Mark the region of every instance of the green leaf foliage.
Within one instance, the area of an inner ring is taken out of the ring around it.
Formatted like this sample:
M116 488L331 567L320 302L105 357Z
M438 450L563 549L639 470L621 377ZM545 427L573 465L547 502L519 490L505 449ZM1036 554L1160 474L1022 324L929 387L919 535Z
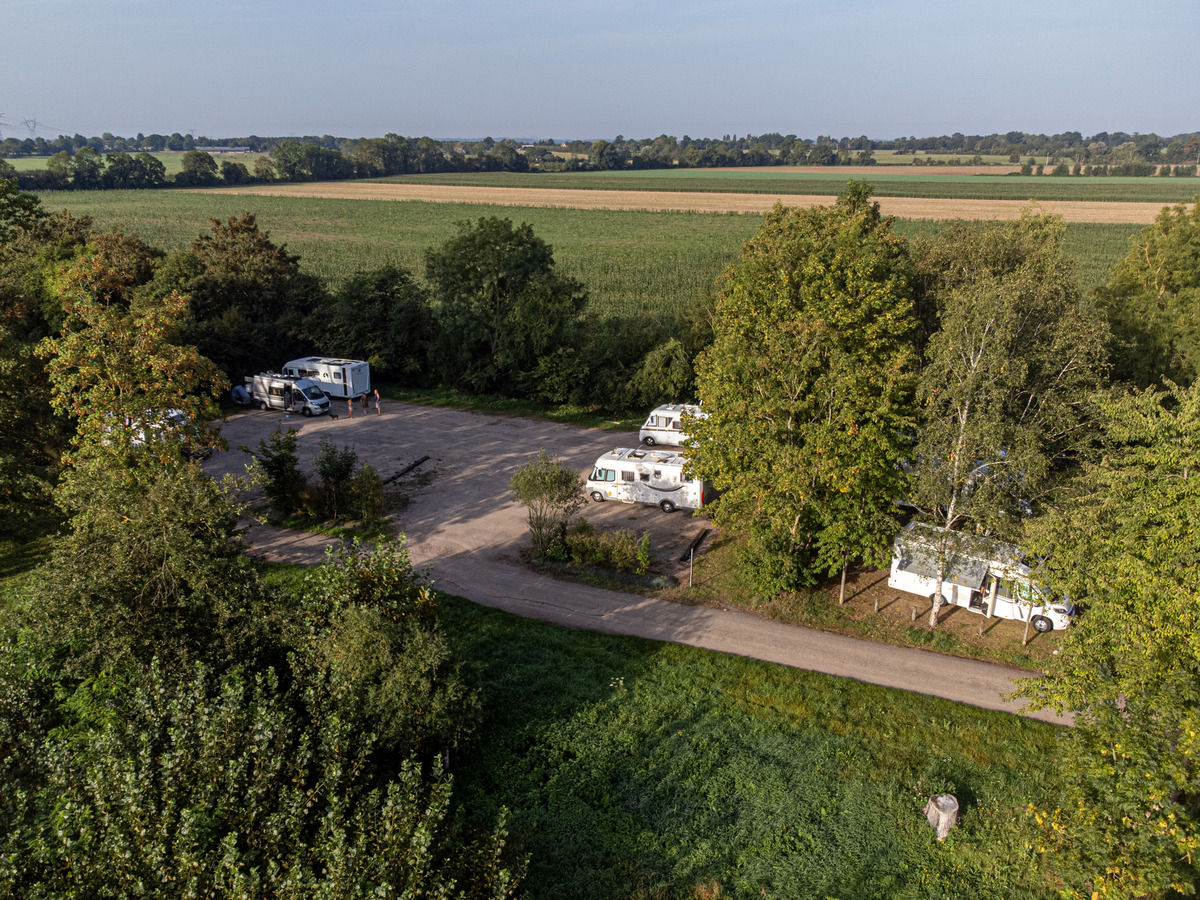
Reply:
M544 556L550 540L555 530L586 502L582 481L578 473L565 464L556 456L551 456L543 448L538 454L516 470L510 478L509 487L516 499L527 508L527 516L534 552L540 557Z
M1078 457L1094 439L1089 398L1105 374L1107 332L1099 316L1082 302L1061 244L1064 227L1060 219L1027 211L1018 222L960 226L917 248L920 270L936 327L926 346L920 385L921 416L912 499L936 524L954 527L968 521L991 531L1013 534L1023 515L1050 498L1057 483L1056 461Z
M714 317L715 342L697 361L697 385L706 416L685 426L697 442L689 452L693 472L723 491L716 507L717 520L748 530L755 577L760 589L770 593L813 583L823 572L840 570L852 559L879 559L896 528L889 511L901 488L898 464L904 453L904 436L912 427L911 269L904 243L869 200L869 187L851 184L835 206L798 210L777 206L726 273Z
M425 252L426 276L433 288L442 340L438 355L444 383L463 384L479 392L510 387L535 368L539 358L563 344L568 329L585 307L588 298L581 282L556 272L552 249L526 224L514 227L511 220L485 216L475 223L459 222L457 236Z
M458 870L483 872L503 842L503 830L494 834L488 854L447 854L446 837L451 782L436 766L426 773L413 758L383 768L372 759L378 741L339 713L331 694L315 685L306 691L284 689L270 669L252 678L233 670L218 680L201 665L185 678L168 678L157 668L118 691L108 691L103 680L89 688L95 723L48 736L39 752L43 779L37 797L6 830L0 864L0 894L6 897L122 896L264 898L449 898L469 895L453 878ZM515 881L502 869L473 896L507 897Z
M1049 673L1028 685L1024 692L1038 702L1076 711L1076 727L1061 760L1068 785L1056 809L1042 814L1053 849L1050 860L1073 888L1073 896L1134 897L1194 894L1200 860L1200 637L1200 569L1200 386L1167 388L1105 399L1106 442L1103 455L1085 466L1073 497L1036 529L1035 550L1048 555L1047 570L1085 611L1068 633Z
M1200 374L1200 202L1199 196L1191 203L1163 208L1155 222L1130 240L1129 254L1114 267L1106 281L1096 291L1097 297L1109 316L1115 338L1114 373L1117 378L1143 387L1167 379L1187 386Z

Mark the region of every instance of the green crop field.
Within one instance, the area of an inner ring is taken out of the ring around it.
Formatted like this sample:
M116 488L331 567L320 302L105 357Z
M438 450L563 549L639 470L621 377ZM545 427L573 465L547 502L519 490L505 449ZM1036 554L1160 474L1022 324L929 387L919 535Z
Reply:
M756 170L654 170L620 173L457 173L397 176L377 180L383 182L460 185L483 187L595 190L628 190L770 194L837 194L848 180L867 180L878 197L911 197L931 199L985 199L1178 203L1192 200L1200 191L1200 179L1191 177L1171 178L1072 177L933 174L888 171L885 167L864 177L861 169L850 172L835 169L819 173L793 173ZM938 168L939 174L953 170Z
M607 900L614 897L873 898L1035 898L1056 896L1040 881L1036 854L1026 849L1033 827L1022 807L1050 796L1055 784L1055 747L1061 728L917 695L682 646L559 628L446 597L441 608L455 652L479 671L485 722L477 745L455 757L455 800L487 821L502 806L508 807L511 846L532 856L525 891L529 897ZM920 812L931 793L953 792L964 811L962 825L939 846Z
M347 200L188 193L176 191L51 192L41 195L45 208L92 216L101 229L120 229L164 250L185 248L217 218L226 219L251 210L276 241L302 257L303 268L336 286L357 272L394 263L422 273L424 250L453 236L456 221L494 215L532 224L535 232L553 247L560 270L585 282L592 298L592 308L603 315L671 315L694 296L707 290L762 221L758 215L534 208L399 201ZM1128 237L1140 230L1135 226L1069 224L1066 249L1080 261L1079 281L1086 288L1099 282L1127 250ZM896 228L909 237L938 230L940 223L900 220Z

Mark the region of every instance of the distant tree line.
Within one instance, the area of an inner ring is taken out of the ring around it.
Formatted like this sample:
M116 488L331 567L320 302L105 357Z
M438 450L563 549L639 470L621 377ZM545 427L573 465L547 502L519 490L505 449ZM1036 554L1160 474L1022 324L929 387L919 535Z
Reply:
M1200 133L1167 136L1101 132L1085 140L1077 131L1051 136L1010 132L1003 135L902 138L887 141L819 135L816 140L775 133L709 139L661 135L655 138L557 142L548 139L524 144L514 140L448 141L388 134L381 138L346 139L325 135L319 137L218 139L138 134L137 138L62 136L54 140L6 138L0 145L0 177L17 179L22 190L148 188L174 184L195 186L273 181L335 180L444 172L623 170L801 165L817 166L874 165L877 150L912 155L916 165L983 164L983 155L1004 155L1025 174L1052 175L1194 176L1200 160ZM152 154L166 149L184 152L183 170L170 178ZM2 158L49 156L46 169L19 172ZM233 156L216 160L232 148L257 154L249 165ZM962 154L950 160L924 158L918 154Z

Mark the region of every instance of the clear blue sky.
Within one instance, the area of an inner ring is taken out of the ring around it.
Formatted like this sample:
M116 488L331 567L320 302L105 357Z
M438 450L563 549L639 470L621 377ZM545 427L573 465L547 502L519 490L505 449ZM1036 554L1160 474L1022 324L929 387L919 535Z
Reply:
M1170 134L1200 129L1200 87L1196 80L1200 13L1198 0L992 0L913 0L907 3L864 0L691 0L610 0L606 3L565 0L320 0L2 0L4 66L0 89L0 129L4 136L29 136L21 121L38 119L40 136L190 132L209 136L329 134L353 137L395 133L450 138L593 138L780 133L887 138L954 133L1112 131Z

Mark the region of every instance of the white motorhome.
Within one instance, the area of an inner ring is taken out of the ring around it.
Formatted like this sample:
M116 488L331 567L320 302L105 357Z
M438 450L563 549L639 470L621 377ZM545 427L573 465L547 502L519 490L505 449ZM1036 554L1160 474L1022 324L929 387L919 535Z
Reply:
M650 447L659 444L677 446L686 446L688 439L687 434L680 430L682 415L689 411L693 417L701 418L706 416L698 405L686 404L667 404L655 408L650 414L639 432L639 440Z
M699 509L704 505L712 490L707 484L684 473L687 458L674 452L639 449L615 449L598 459L586 483L586 489L594 501L601 502L610 498L624 502L657 505L665 512L671 512L678 508Z
M269 372L245 377L245 385L250 395L250 403L263 410L275 409L299 412L308 417L327 413L330 409L331 401L317 382L307 378L296 378Z
M944 559L942 586L943 603L959 606L971 612L1030 623L1039 632L1067 628L1076 611L1068 600L1049 591L1032 580L1031 570L1022 560L1019 550L1012 545L914 522L908 524L895 539L888 586L933 599L937 591L939 558Z
M342 399L358 397L371 391L369 363L365 361L313 356L288 362L283 368L283 374L296 378L307 378L319 383L325 392L332 397Z

